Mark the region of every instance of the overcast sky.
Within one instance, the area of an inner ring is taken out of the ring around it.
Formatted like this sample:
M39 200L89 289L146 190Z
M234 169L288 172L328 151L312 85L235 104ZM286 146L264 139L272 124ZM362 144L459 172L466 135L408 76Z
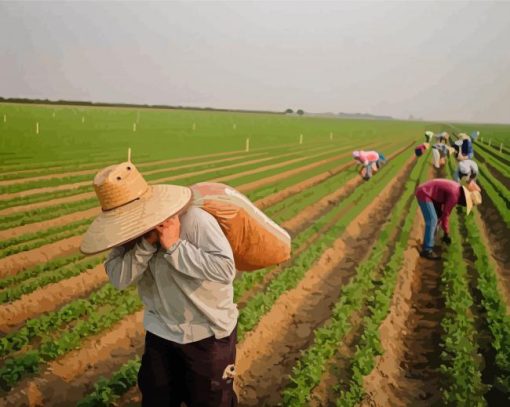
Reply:
M298 107L311 112L362 112L406 118L412 115L426 119L510 123L510 2L249 2L163 2L159 3L95 2L0 2L0 96L101 101L279 110Z

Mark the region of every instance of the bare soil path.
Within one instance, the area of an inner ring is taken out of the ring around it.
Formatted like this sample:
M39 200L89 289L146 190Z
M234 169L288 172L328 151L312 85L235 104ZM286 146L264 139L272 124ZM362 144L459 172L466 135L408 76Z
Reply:
M343 235L334 242L333 246L325 251L318 262L308 271L297 287L284 293L265 316L261 320L254 330L247 334L245 340L239 344L237 368L238 374L237 386L241 406L277 405L280 401L280 392L287 383L288 374L299 356L301 349L306 348L313 339L313 331L328 319L332 305L336 302L342 286L352 277L355 267L367 254L366 247L370 247L377 237L379 229L401 191L400 187L408 174L406 167L403 171L386 186L382 193L355 218L346 229Z
M444 306L439 285L442 267L442 261L432 261L420 258L419 253L424 226L420 210L416 214L417 221L413 227L406 252L404 265L399 275L389 314L381 326L380 330L384 353L379 359L372 373L365 378L365 389L368 395L362 404L364 406L432 406L439 401L439 362L441 329L440 325L443 315Z

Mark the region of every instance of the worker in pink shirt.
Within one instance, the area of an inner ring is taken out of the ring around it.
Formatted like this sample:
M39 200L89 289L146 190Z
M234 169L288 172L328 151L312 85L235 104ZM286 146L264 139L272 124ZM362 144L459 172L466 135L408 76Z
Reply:
M359 151L354 151L352 155L355 160L359 163L363 165L364 173L363 177L366 180L370 179L372 175L372 171L375 169L377 171L385 161L383 163L383 157L381 157L379 153L375 151L365 151L361 150Z
M442 240L445 244L450 244L451 240L449 234L449 217L452 210L456 205L466 206L468 215L474 205L479 205L482 200L480 192L476 190L472 191L452 180L442 179L438 178L427 181L418 186L415 193L425 221L425 228L422 251L420 252L420 256L433 260L439 259L439 256L433 251L434 245L434 238L437 224L439 223L444 232Z

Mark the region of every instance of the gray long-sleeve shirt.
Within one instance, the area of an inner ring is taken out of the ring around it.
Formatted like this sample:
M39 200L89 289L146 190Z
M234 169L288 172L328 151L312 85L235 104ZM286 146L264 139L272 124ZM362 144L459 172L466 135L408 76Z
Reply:
M129 252L123 247L114 248L104 263L110 280L115 287L123 289L135 282L138 286L139 294L144 304L144 325L147 331L166 339L182 344L198 341L213 335L217 338L227 337L233 330L237 322L238 310L233 301L233 281L236 273L232 250L216 219L212 215L199 208L193 207L180 217L181 226L180 241L168 250L157 248L142 238Z

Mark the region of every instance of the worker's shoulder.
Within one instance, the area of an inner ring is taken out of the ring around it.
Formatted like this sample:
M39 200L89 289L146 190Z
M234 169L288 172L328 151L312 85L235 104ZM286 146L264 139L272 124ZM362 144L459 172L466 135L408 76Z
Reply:
M205 223L216 222L215 218L210 214L206 211L199 207L191 206L181 218L181 224L193 225L194 224L201 224Z

